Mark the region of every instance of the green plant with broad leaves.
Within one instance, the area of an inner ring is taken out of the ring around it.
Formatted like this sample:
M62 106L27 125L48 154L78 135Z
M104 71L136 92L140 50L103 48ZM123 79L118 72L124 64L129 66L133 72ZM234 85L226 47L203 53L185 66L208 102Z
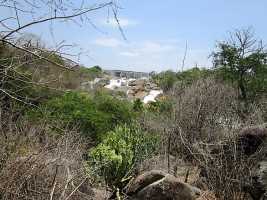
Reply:
M114 131L109 132L100 144L94 148L89 151L89 158L88 165L92 171L97 172L96 174L101 177L104 177L108 184L112 186L116 186L120 185L122 180L128 176L131 171L137 164L143 160L148 156L150 156L157 150L157 146L159 141L159 137L142 131L140 127L136 125L127 126L126 125L116 127Z

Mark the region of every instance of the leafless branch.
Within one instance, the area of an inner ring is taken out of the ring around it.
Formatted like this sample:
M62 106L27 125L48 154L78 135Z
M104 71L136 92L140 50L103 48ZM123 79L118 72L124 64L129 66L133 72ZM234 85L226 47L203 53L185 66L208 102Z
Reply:
M66 69L71 70L71 69L67 67L53 61L52 60L37 54L38 53L35 53L22 47L18 46L13 43L3 39L0 39L1 42L8 44L17 49L21 50L34 56L38 58L46 61L56 66Z
M42 23L53 20L58 20L74 18L78 16L80 16L93 11L101 9L105 7L110 6L114 3L111 2L107 2L109 3L102 4L92 8L87 9L83 11L79 12L78 13L66 16L54 16L52 17L39 20L28 23L10 32L4 36L3 35L2 40L5 40L13 34L21 30L33 25Z

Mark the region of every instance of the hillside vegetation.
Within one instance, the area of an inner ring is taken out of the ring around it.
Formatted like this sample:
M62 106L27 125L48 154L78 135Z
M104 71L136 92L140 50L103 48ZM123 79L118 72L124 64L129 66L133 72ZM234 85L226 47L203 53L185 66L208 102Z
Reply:
M255 49L252 42L249 46L240 45L238 39L235 43L221 42L213 53L214 67L210 69L202 68L194 68L179 72L167 71L156 74L151 78L164 90L164 95L155 102L145 105L139 100L129 101L102 88L85 91L81 90L81 83L91 81L104 75L100 67L96 66L91 68L73 66L59 54L45 49L39 50L39 57L4 42L0 42L0 199L97 199L97 194L114 196L118 199L126 198L123 189L131 179L146 170L159 169L172 174L211 193L218 199L244 199L254 195L253 188L261 187L261 197L266 191L266 185L255 184L250 174L260 162L264 161L266 150L257 148L264 142L252 141L252 145L256 149L249 153L239 146L239 132L247 127L254 126L257 133L266 132L266 128L259 126L267 122L267 54L264 48ZM247 31L239 31L241 37L251 37Z

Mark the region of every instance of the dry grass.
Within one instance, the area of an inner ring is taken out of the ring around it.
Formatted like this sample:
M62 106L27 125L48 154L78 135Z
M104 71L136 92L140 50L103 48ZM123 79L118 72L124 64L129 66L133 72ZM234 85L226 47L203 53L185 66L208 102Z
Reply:
M215 193L213 193L210 191L206 191L202 192L200 197L196 199L199 200L220 200L216 198L214 194Z
M0 121L4 122L0 130L0 158L1 162L0 169L0 196L2 200L13 199L33 199L37 200L48 199L90 199L93 194L88 177L86 176L83 163L84 143L80 135L74 130L62 130L61 135L49 135L51 128L45 121L37 123L33 123L21 117L15 124L12 120L3 117Z
M244 110L244 104L239 101L237 91L228 85L218 82L211 78L200 80L191 85L180 88L175 88L169 93L174 103L172 115L168 116L150 116L144 119L144 124L153 131L162 133L162 147L159 151L167 157L172 156L177 160L182 160L194 166L199 166L205 169L208 174L208 178L206 185L209 191L222 199L227 200L238 199L236 200L247 199L243 194L243 184L250 181L250 174L252 169L256 162L252 160L248 160L242 155L238 151L236 136L243 127L264 123L264 109L257 104L249 105ZM187 169L180 165L178 165L180 169L178 169L178 175L183 182ZM196 178L198 173L189 174L189 183ZM207 192L202 198L212 198L213 195L207 195L211 193Z

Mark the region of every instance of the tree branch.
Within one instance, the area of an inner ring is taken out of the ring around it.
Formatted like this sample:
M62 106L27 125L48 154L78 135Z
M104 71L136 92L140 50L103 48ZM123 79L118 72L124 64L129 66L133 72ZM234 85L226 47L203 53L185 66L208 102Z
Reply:
M113 2L109 2L107 3L98 5L98 6L91 8L75 14L66 16L55 16L48 18L43 19L36 21L31 22L20 27L10 32L1 39L4 40L5 40L13 34L21 30L33 25L46 22L48 21L55 20L65 19L74 18L78 16L80 16L89 12L90 12L101 9L105 7L113 5Z
M0 39L1 42L11 45L13 47L28 53L38 58L46 61L59 67L62 68L70 70L74 70L65 66L55 62L47 58L37 54L33 52L22 47L16 45L11 42L8 41L3 39Z

